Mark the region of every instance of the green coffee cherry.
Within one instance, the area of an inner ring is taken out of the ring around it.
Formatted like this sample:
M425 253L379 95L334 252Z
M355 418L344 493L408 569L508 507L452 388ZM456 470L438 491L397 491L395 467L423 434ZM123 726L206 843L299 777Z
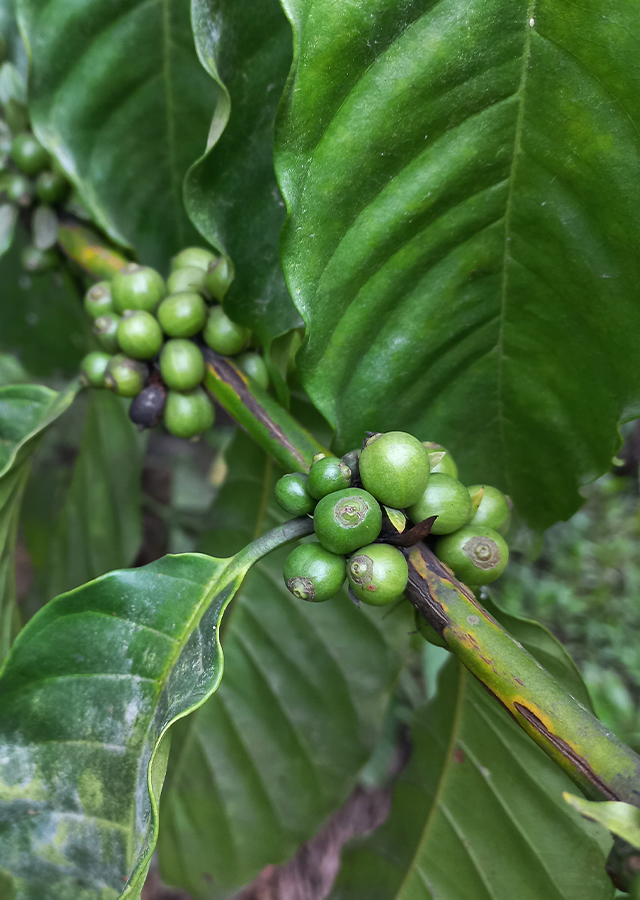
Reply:
M125 354L135 359L146 360L156 355L162 347L163 341L163 334L157 319L151 314L142 310L128 310L123 315L118 325L117 332L118 343Z
M346 575L346 566L344 557L327 551L319 543L299 544L289 555L284 565L284 580L289 591L300 599L312 602L326 601L335 595L343 585Z
M166 342L162 350L160 358L160 371L165 384L171 389L177 391L189 391L196 387L203 380L205 371L203 356L201 351L193 341L185 339L173 339Z
M11 150L12 159L21 171L28 175L35 175L47 167L51 161L48 153L35 136L29 133L23 133L16 136L13 140Z
M284 510L292 515L299 516L311 513L317 504L307 491L307 484L308 476L298 473L283 475L276 483L275 492L277 502Z
M26 272L37 274L41 274L57 268L59 260L58 256L55 250L51 249L42 250L33 246L28 246L22 251L21 258L22 265Z
M476 512L472 515L470 522L475 525L483 525L498 531L507 524L510 513L509 499L498 489L489 485L471 485L467 489L471 497L483 489L483 494Z
M201 295L193 291L185 291L168 296L162 301L157 312L158 319L165 333L171 337L182 338L190 337L201 331L205 323L207 315L207 308Z
M351 469L340 460L334 457L325 457L316 461L311 467L308 479L307 488L312 497L318 500L331 493L349 487L351 482Z
M391 507L401 509L409 506L416 502L424 492L429 479L429 461L427 452L421 443L412 435L402 432L390 432L373 436L367 443L360 455L359 463L360 477L365 488L384 504Z
M182 268L191 267L197 268L206 272L210 265L215 262L218 258L214 253L207 249L196 247L190 247L184 249L175 256L171 262L171 270L173 272Z
M206 292L205 281L206 272L201 268L193 266L186 266L175 269L170 275L166 282L167 292L170 295L186 291Z
M372 544L362 548L347 561L347 576L351 588L358 599L372 606L382 606L398 600L407 586L408 576L408 564L402 552L395 547L385 544Z
M348 554L375 540L380 532L382 521L381 509L376 499L368 491L352 488L331 493L320 500L315 509L314 516L314 528L319 541L330 552L341 554Z
M408 509L409 517L415 524L434 515L438 517L432 527L432 534L447 534L455 531L463 526L469 519L471 512L471 498L468 491L457 479L447 475L438 473L431 475L426 489L418 501Z
M259 354L252 352L247 352L237 357L237 364L244 373L250 377L261 387L266 390L269 386L270 381L268 371L263 359Z
M105 385L105 379L107 368L111 359L111 355L107 353L98 351L94 351L86 355L81 362L81 381L87 386L91 386L97 388L103 388Z
M418 632L425 640L433 645L449 649L447 643L433 627L430 623L427 622L417 609L414 612L414 618L416 629Z
M94 322L93 332L96 337L99 344L107 353L117 353L120 349L117 334L118 327L121 317L114 313L108 313L98 317Z
M149 312L153 312L166 294L166 289L164 281L159 273L152 268L135 264L129 264L116 273L112 282L112 293L115 310L122 313L127 310L141 310Z
M212 297L221 303L234 277L233 265L228 258L222 256L215 259L208 267L205 282L206 286Z
M431 473L446 474L451 476L458 479L458 468L449 451L441 445L434 442L423 442L423 446L427 449L429 456Z
M209 311L203 334L204 340L210 348L219 353L227 356L238 354L247 343L250 337L250 330L232 321L220 306L216 306Z
M460 581L474 585L484 585L495 581L503 572L507 564L509 556L508 547L502 536L493 529L480 525L467 525L456 532L440 539L436 545L436 554L441 561L451 568Z
M192 438L206 431L214 424L214 410L213 406L202 388L198 387L191 391L183 393L172 391L168 392L164 413L164 422L166 427L174 436L182 438Z
M86 292L84 300L84 307L87 314L90 318L96 320L101 316L113 312L113 304L109 282L103 281L95 284Z
M110 360L106 370L105 379L105 386L122 397L135 397L142 391L148 374L147 367L142 363L128 357L123 354L115 354Z
M53 204L58 202L63 199L69 188L69 184L66 178L58 173L51 171L43 171L38 177L36 181L36 192L40 200L46 204Z
M9 200L10 201L22 207L28 207L32 201L34 193L34 188L32 182L24 176L13 172L7 179L4 190Z

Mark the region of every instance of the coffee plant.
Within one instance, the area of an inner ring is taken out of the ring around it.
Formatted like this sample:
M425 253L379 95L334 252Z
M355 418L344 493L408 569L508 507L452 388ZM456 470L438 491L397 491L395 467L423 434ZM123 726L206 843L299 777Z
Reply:
M573 515L582 502L581 488L608 471L621 443L619 426L640 415L640 69L640 9L636 4L550 0L162 0L0 0L0 900L111 900L141 897L153 857L163 879L198 900L231 898L264 869L291 859L359 785L387 786L394 798L384 825L344 846L332 900L607 900L622 892L640 897L640 758L595 717L587 689L566 651L546 628L500 609L490 592L514 553L522 570L548 527ZM411 748L405 767L391 765L398 741ZM153 521L170 537L153 544Z

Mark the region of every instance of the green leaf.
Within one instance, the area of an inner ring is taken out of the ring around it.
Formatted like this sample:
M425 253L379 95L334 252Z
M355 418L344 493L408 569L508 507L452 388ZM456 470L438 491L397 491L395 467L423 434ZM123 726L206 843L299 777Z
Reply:
M291 294L307 325L309 335L297 362L312 399L337 429L339 450L357 445L365 430L406 429L450 447L466 480L493 482L506 489L531 525L543 527L571 515L581 501L577 488L606 470L617 447L619 420L640 414L640 371L635 360L640 331L640 183L635 175L640 157L640 71L635 65L640 6L595 0L585 7L566 0L442 0L373 0L361 4L334 0L282 0L293 27L297 51L276 140L276 169L290 213L283 235L283 263Z
M0 0L0 33L4 37L6 44L7 59L17 66L22 76L26 79L28 68L28 60L24 45L19 33L16 18L16 4L15 0Z
M540 900L543 896L560 900L604 900L613 896L613 888L605 872L605 854L597 839L562 802L561 791L572 784L458 662L451 660L441 674L437 697L416 715L412 735L413 755L395 790L391 818L371 837L343 852L343 867L331 896L332 900L352 900L366 896L368 900L461 900Z
M30 469L31 459L38 447L46 430L68 407L75 397L78 387L74 384L66 393L59 394L45 387L34 385L0 386L0 665L7 654L14 636L20 625L16 602L14 555L19 514L22 497Z
M302 603L286 591L281 574L287 550L276 552L253 568L224 624L225 678L217 694L177 730L161 809L160 862L164 879L187 889L196 898L224 898L252 879L263 866L283 861L318 830L328 815L346 798L373 749L381 730L413 621L406 611L357 610L344 593L323 604ZM281 517L271 504L271 487L277 476L262 452L241 435L231 449L229 478L216 505L219 529L206 538L206 547L232 549Z
M30 109L36 134L58 158L80 191L85 204L99 224L116 240L133 246L142 260L166 270L169 256L198 238L184 211L181 186L188 167L203 150L217 92L198 61L193 43L188 4L183 0L159 0L151 5L143 0L121 0L108 4L94 0L75 6L60 0L19 0L21 24L31 52Z
M284 541L308 533L307 521L295 520L250 545L230 560L195 554L166 557L143 568L110 573L52 601L34 617L18 637L0 678L0 857L4 871L13 877L16 900L46 896L48 900L110 900L117 897L139 898L157 836L157 807L169 750L165 734L172 723L204 702L218 686L223 671L218 626L223 612L252 563Z
M230 255L235 265L236 277L225 299L225 310L236 320L253 329L263 343L301 323L292 303L284 281L278 251L279 234L285 218L285 207L273 172L273 133L276 108L284 86L292 58L291 29L277 0L255 0L251 4L225 0L191 0L196 45L202 64L220 86L219 104L212 124L206 154L192 166L185 183L185 201L192 221L213 245Z
M566 802L588 820L596 822L606 828L613 834L621 838L636 848L640 848L640 809L627 803L612 801L599 802L595 801L589 801L582 797L576 796L568 792L564 792L563 796Z

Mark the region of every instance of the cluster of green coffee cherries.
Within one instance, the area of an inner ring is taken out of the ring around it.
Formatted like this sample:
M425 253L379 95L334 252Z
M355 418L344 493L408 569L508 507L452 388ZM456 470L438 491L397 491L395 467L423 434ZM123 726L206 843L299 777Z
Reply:
M370 435L361 451L353 450L340 459L324 455L316 457L308 475L287 474L276 483L277 502L291 515L313 515L316 542L298 544L285 561L284 577L288 590L300 599L317 602L331 599L347 580L354 599L377 607L400 600L408 582L408 563L397 536L433 518L429 538L438 558L473 590L497 580L507 565L509 550L501 532L509 525L510 501L499 489L486 485L465 486L458 478L457 466L449 453L437 443L422 442L404 431Z
M25 271L32 273L40 273L52 270L59 265L59 257L54 248L57 234L57 217L53 208L66 199L70 190L70 185L63 171L34 135L29 130L13 135L3 120L0 124L0 199L13 205L19 210L31 212L30 222L33 244L23 249L22 262Z
M262 355L246 350L251 337L249 330L231 320L220 305L233 278L231 262L203 248L189 247L173 257L171 272L166 282L156 269L132 263L121 269L110 282L103 281L92 285L85 297L85 310L94 323L93 331L101 350L89 353L81 363L82 379L87 386L110 389L122 397L133 398L129 411L130 419L141 428L153 427L163 420L168 431L179 438L194 438L211 428L214 420L214 406L201 384L205 376L204 345L225 356L236 356L239 367L265 389L269 386L269 377Z

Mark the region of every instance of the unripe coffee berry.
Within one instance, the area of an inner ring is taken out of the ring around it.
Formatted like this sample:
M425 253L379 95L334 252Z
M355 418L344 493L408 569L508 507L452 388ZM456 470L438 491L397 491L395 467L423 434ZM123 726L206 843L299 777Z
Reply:
M86 312L89 317L95 320L105 314L113 312L113 303L111 295L110 284L105 281L94 284L86 293L84 300L84 307Z
M163 385L157 384L152 384L143 389L133 400L129 408L129 418L134 424L138 425L140 429L153 427L159 423L162 417L166 401L167 392Z
M160 350L163 343L162 331L156 318L149 313L141 310L127 310L118 324L117 335L120 347L125 354L135 359L145 360L154 357Z
M111 359L111 355L105 352L95 351L86 355L81 362L81 380L85 385L100 388L105 387L105 378L108 365Z
M214 409L203 389L199 387L189 392L169 391L164 411L164 422L166 427L174 436L182 438L192 438L206 431L214 424Z
M318 500L331 493L349 487L351 482L351 469L340 460L334 457L323 457L312 464L308 478L307 489L312 497Z
M98 317L94 322L93 332L102 348L109 353L116 353L120 349L117 334L118 327L121 317L113 313L108 313Z
M122 397L135 397L142 391L148 374L147 367L142 363L128 357L123 354L116 354L111 358L107 367L105 378L105 386Z
M173 339L166 342L162 350L160 358L160 369L162 377L167 386L173 390L180 391L192 390L203 380L205 371L202 353L194 342L186 339Z
M449 649L447 643L435 629L421 614L416 608L414 611L414 619L417 632L428 642L433 645Z
M491 528L471 524L439 540L436 546L436 554L441 561L451 568L460 581L474 585L485 585L493 582L502 574L507 564L509 556L508 547L502 536Z
M284 565L284 580L289 591L300 599L312 602L326 601L335 595L343 585L346 575L346 565L344 557L330 552L317 543L299 544L289 555Z
M44 171L38 177L36 181L36 192L40 200L46 204L53 204L63 199L69 188L69 184L66 178L59 173L51 171Z
M252 352L248 352L237 357L237 364L244 373L250 377L261 387L266 390L269 386L270 379L266 365L263 359L259 354Z
M207 293L205 285L205 270L192 266L187 266L174 269L167 280L166 285L168 294L170 295L186 291L195 291L203 293Z
M489 485L473 485L468 487L468 492L472 497L483 488L483 493L478 507L470 522L475 525L483 525L498 531L508 522L510 511L509 499L498 489Z
M201 295L193 291L185 291L168 296L162 301L157 312L158 319L165 333L171 337L182 338L190 337L201 331L205 323L207 315L207 308Z
M121 313L127 310L141 310L149 312L153 312L166 294L166 286L160 274L152 268L135 264L129 264L116 273L112 282L112 294L115 309Z
M207 249L196 247L190 247L182 250L171 260L171 268L172 272L187 267L194 267L206 272L210 265L215 262L218 258L214 253Z
M381 509L375 498L365 490L351 488L331 493L321 499L315 508L314 517L314 528L319 541L329 551L340 554L347 554L375 540L380 532L382 521Z
M215 306L209 312L203 334L204 340L211 349L223 355L234 355L240 352L247 343L250 337L250 330L232 321L220 306Z
M14 203L20 206L25 207L29 206L33 198L34 192L33 184L23 175L12 173L7 179L4 189L9 200Z
M372 544L362 548L348 560L347 575L350 586L357 598L370 605L377 606L386 605L399 599L406 587L408 579L408 564L402 552L396 548L387 544Z
M450 477L458 478L458 468L454 460L448 450L441 445L434 442L422 442L428 452L430 463L430 468L432 473L445 474L452 476Z
M226 257L222 256L214 260L208 267L205 282L206 286L212 297L221 303L234 277L234 271L231 262Z
M29 133L23 133L16 136L13 140L11 150L12 159L21 171L28 175L35 175L49 165L50 158L48 153L35 136Z
M447 475L437 473L431 476L426 489L418 501L408 509L409 517L414 523L418 523L432 516L437 516L431 530L432 534L447 534L455 531L460 528L468 521L471 514L471 498L467 489L456 479Z
M361 452L359 462L360 477L364 487L385 505L398 509L405 508L415 503L424 492L429 479L429 464L428 453L421 443L412 435L402 432L390 432L372 437Z
M284 510L292 515L300 516L312 513L317 503L308 492L307 487L308 476L300 473L291 473L283 476L276 482L275 493L277 502Z

